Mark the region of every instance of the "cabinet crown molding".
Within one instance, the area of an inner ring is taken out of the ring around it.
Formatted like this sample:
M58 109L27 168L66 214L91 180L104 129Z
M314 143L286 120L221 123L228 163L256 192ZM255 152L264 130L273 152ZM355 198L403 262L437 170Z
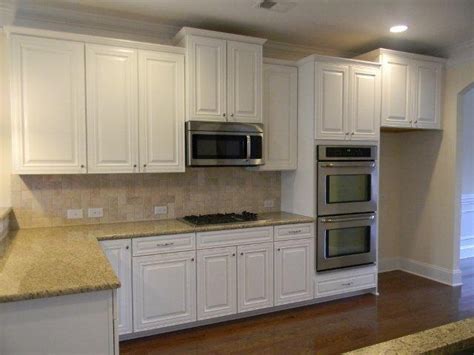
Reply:
M384 54L389 54L394 55L403 56L410 59L418 60L435 62L442 63L446 63L447 59L444 58L425 55L420 54L394 50L391 49L381 48L376 49L360 55L356 57L361 59L374 58Z
M347 64L351 65L360 65L376 67L380 67L381 63L357 59L353 59L337 57L321 55L313 54L302 59L296 62L297 66L301 66L309 62L338 62Z
M189 35L193 35L212 38L234 41L253 44L263 45L267 40L267 39L255 37L234 34L201 29L189 27L183 27L175 36L172 41L174 44L178 44L185 37Z

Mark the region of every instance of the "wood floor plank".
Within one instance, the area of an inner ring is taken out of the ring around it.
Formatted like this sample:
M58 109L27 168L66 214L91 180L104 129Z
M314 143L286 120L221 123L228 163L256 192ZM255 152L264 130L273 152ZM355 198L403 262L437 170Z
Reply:
M380 296L364 295L341 300L234 321L139 339L121 342L120 351L121 355L188 354L269 354L273 355L304 354L334 354L359 348L474 316L474 258L461 260L464 286L455 288L400 271L379 274Z

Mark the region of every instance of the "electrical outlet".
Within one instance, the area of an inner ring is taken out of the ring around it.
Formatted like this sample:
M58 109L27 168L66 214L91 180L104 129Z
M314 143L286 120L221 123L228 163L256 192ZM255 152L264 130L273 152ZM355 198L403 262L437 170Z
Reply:
M163 215L168 213L168 209L167 206L155 206L154 209L154 214L157 215Z
M67 219L82 219L83 217L83 210L81 209L68 209L67 212Z
M268 200L265 200L264 203L264 208L270 208L274 207L274 200L272 199Z
M98 218L103 217L103 208L89 208L88 211L88 217L91 218Z

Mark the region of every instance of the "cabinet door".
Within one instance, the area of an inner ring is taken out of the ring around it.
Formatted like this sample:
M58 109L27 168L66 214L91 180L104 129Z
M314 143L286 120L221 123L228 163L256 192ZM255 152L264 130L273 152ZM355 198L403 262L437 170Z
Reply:
M140 331L164 327L196 321L195 264L195 251L165 254L137 257L133 257L133 289L134 331Z
M258 45L231 41L227 41L227 65L228 91L228 120L238 122L260 123L262 119L262 46Z
M380 69L372 67L361 67L351 66L350 85L351 89L350 114L350 132L351 140L379 140L380 115L380 105L381 101L380 92Z
M179 54L144 51L139 51L139 88L140 144L140 170L146 172L184 172L185 168L184 163L184 56Z
M274 242L275 254L275 306L290 303L302 301L313 298L312 276L314 271L314 243L312 238L310 239L304 239L280 242Z
M237 290L236 267L236 247L227 247L225 248L220 248L200 250L197 253L198 264L197 267L197 288L198 320L200 320L227 315L234 314L237 312L236 294Z
M349 71L348 66L329 63L316 63L316 120L315 124L316 130L316 139L326 139L345 140L348 133L348 81Z
M412 123L411 102L411 96L412 94L410 90L411 84L410 61L400 56L384 54L382 57L382 69L383 73L382 86L382 97L381 120L381 125L387 127L411 127Z
M413 78L414 100L413 127L420 128L441 129L441 112L440 114L441 104L441 87L443 72L442 64L438 63L422 61L413 61L413 69L414 73Z
M11 90L13 161L14 174L51 174L86 173L86 141L84 50L83 43L16 35L11 35Z
M132 295L131 264L132 260L131 253L131 240L127 239L122 240L113 240L100 242L104 252L113 268L121 283L121 287L117 291L118 315L118 330L119 334L127 334L132 332Z
M258 244L243 246L239 246L237 250L238 256L238 312L242 312L254 310L273 306L273 243Z
M264 64L263 85L263 121L266 133L265 140L265 150L264 154L265 160L265 165L259 167L259 170L289 170L297 168L297 68L283 65Z
M187 46L187 69L186 73L187 79L187 120L220 121L226 121L226 103L227 99L226 80L226 41L218 39L195 36L189 36Z
M124 48L87 44L86 49L87 115L88 157L88 171L94 173L122 173L138 171L137 167L138 161L138 109L137 54L136 50Z

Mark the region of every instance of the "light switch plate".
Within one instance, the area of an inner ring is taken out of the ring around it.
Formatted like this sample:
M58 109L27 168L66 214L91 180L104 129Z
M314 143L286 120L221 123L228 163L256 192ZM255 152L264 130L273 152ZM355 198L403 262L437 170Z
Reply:
M157 215L163 215L168 213L168 209L167 206L155 206L154 209L154 214Z
M82 219L83 217L83 210L81 209L68 209L67 212L67 219Z
M88 211L88 217L91 218L98 218L103 217L103 208L89 208Z
M268 200L265 200L264 203L264 207L266 208L270 208L274 207L274 200L272 199Z

